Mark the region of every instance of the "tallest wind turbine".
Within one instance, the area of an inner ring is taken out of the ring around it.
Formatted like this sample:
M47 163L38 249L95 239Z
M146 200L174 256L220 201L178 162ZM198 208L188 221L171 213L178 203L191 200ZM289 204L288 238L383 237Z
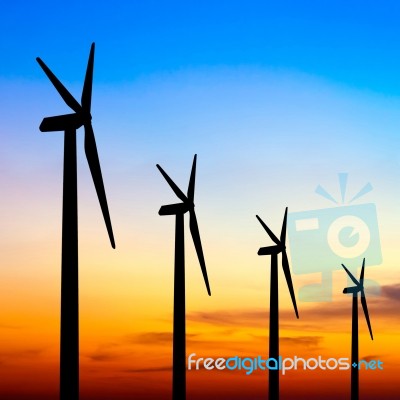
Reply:
M61 309L60 367L60 400L79 400L79 307L78 284L78 224L77 201L77 171L76 132L79 127L84 126L85 135L84 144L86 156L98 197L112 247L115 248L115 244L113 234L95 140L91 120L91 109L92 87L94 60L94 42L91 47L80 105L40 58L36 58L39 64L65 102L75 113L44 118L39 129L43 132L64 131L64 160L63 185L62 236Z

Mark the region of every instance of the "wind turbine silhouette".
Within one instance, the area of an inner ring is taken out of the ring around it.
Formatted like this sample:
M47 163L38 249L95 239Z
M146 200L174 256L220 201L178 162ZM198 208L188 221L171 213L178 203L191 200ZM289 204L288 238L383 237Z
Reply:
M112 247L115 248L113 233L93 130L91 122L91 103L95 45L94 42L91 46L80 105L40 58L36 59L43 70L65 102L75 113L44 118L39 128L41 132L64 131L64 160L63 185L62 236L61 309L60 350L60 400L74 400L79 399L79 304L78 281L78 225L77 202L77 165L76 142L76 130L83 125L85 133L84 146L87 159L109 236Z
M182 400L186 399L186 337L185 314L185 261L184 257L185 253L184 248L184 214L189 211L190 220L189 225L191 233L208 293L211 296L206 267L200 237L196 215L194 209L194 198L196 167L196 163L197 155L194 156L191 173L187 192L187 196L183 193L162 168L158 163L157 167L169 185L176 195L183 202L174 204L164 205L159 209L159 215L175 215L175 254L174 277L174 303L173 328L173 400Z
M295 311L296 317L299 318L294 291L291 277L285 243L286 239L287 213L288 209L286 206L280 238L279 240L257 214L257 218L275 244L274 246L261 247L258 252L258 256L271 255L270 293L270 316L269 339L269 357L278 360L279 356L279 312L278 281L278 254L282 252L282 267L286 280ZM279 369L269 369L269 400L275 400L279 399Z
M343 290L343 293L353 295L352 306L352 343L351 362L352 366L351 373L351 400L358 400L359 396L359 378L358 359L359 355L358 350L359 350L358 331L358 293L361 292L361 302L371 338L373 340L372 328L371 327L368 310L364 289L364 277L365 259L364 257L359 282L348 269L342 263L342 266L345 270L350 278L355 284L357 286L348 287Z

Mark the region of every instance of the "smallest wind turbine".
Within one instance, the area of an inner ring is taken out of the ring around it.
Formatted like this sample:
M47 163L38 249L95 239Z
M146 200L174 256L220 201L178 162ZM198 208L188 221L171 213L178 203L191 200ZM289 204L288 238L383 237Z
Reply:
M186 334L185 299L185 272L184 229L184 214L189 212L190 221L189 226L207 290L208 294L211 295L204 256L200 238L199 230L196 215L194 209L194 198L197 154L194 156L191 173L187 192L187 196L183 193L162 168L158 163L157 167L169 185L181 202L175 204L163 205L159 211L159 215L175 215L175 258L174 281L174 302L173 325L173 400L182 400L186 399Z
M286 207L281 231L280 240L274 234L258 215L256 216L260 223L264 228L275 245L260 248L258 252L258 256L267 255L271 255L270 291L270 318L269 341L269 357L278 360L279 356L279 311L278 280L278 254L282 252L282 267L287 283L297 319L299 317L291 276L288 259L286 251L286 238L287 214L288 208ZM279 370L269 369L269 400L275 400L279 399Z
M352 334L351 373L351 400L358 400L359 396L359 378L358 359L359 355L358 352L359 348L358 333L358 293L361 293L361 302L371 338L373 340L372 328L371 327L368 310L364 289L364 277L365 259L364 257L359 282L346 267L343 263L342 266L356 286L344 288L343 293L353 295L352 306Z

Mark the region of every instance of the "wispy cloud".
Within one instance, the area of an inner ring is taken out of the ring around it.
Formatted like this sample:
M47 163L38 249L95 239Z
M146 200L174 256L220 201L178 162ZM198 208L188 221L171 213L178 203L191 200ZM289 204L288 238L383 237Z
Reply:
M244 309L240 310L219 310L212 312L195 312L187 314L186 320L190 321L199 322L212 325L219 326L235 326L239 325L244 326L254 326L255 323L260 325L265 323L261 321L267 320L269 315L268 311L264 309Z
M187 320L207 327L206 333L191 332L186 335L187 345L193 349L201 348L210 351L223 349L228 352L243 348L243 352L248 350L243 345L256 340L267 340L267 335L247 334L252 329L267 331L269 312L267 308L251 308L236 310L219 310L208 312L201 311L188 313ZM322 327L324 333L344 331L341 322L351 320L351 302L344 295L342 300L328 303L317 303L313 306L308 305L304 310L299 306L300 319L296 319L292 309L280 309L280 327L284 335L280 339L282 343L297 345L315 349L320 347L324 338L321 334L300 336L291 336L283 331L321 332ZM94 352L87 356L93 361L102 362L113 361L124 357L128 357L135 353L134 346L171 346L173 339L172 331L154 331L142 333L128 334L113 342L100 345ZM392 319L398 315L399 311L396 305L400 298L400 284L382 286L380 296L372 296L367 298L371 321L379 319ZM137 372L146 372L148 369L141 371L138 368ZM213 332L209 332L212 326Z
M362 360L366 360L364 361L370 362L371 360L375 360L382 359L382 355L367 355L362 358L360 359Z
M172 371L172 365L168 366L164 366L148 368L139 368L135 369L135 368L126 369L122 370L122 372L129 373L152 373L166 371Z
M26 348L26 349L7 351L1 351L0 354L0 364L5 364L18 360L24 359L28 360L32 359L36 359L42 356L42 355L45 351L45 348Z
M381 290L382 296L390 300L397 301L395 302L400 302L400 284L395 284L391 285L387 285L382 287Z
M325 330L336 331L341 329L338 322L345 319L351 318L351 304L345 296L342 300L328 303L318 303L313 306L303 309L300 305L299 310L300 318L297 320L292 309L281 309L279 312L281 329L296 330L300 329L309 331L320 330L323 324ZM252 309L230 310L218 310L210 312L192 312L187 315L187 320L216 327L255 328L264 328L268 322L269 316L269 312L267 308L263 309L259 308L250 308ZM368 307L370 312L370 317L374 319L385 319L398 317L399 311L396 305L400 300L400 284L382 286L380 296L367 296Z
M323 336L314 336L311 335L307 336L292 336L294 337L283 336L279 337L280 343L285 343L289 344L298 345L311 349L311 348L315 349L319 347L324 338ZM268 335L257 335L251 334L250 336L255 339L264 342L268 342Z
M0 329L11 330L15 330L22 329L22 326L12 325L8 324L0 323Z
M280 337L280 343L286 343L291 344L300 345L307 348L318 348L320 345L324 338L321 336L297 336L295 337Z
M128 353L119 348L121 343L113 342L110 343L106 343L99 345L97 349L93 352L86 356L91 360L97 362L102 362L113 361L121 358L127 355Z
M151 343L152 344L170 342L172 341L172 332L148 332L146 333L134 334L130 334L125 337L123 340L124 342L124 339L129 343L138 344L147 344Z
M122 353L109 351L96 350L95 352L87 356L93 361L104 362L117 360L127 355L126 353Z

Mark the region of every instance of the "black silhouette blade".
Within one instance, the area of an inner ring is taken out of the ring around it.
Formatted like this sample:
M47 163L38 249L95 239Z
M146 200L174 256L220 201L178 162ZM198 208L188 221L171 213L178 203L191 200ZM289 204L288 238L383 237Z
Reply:
M43 119L41 124L39 128L41 132L61 131L65 131L67 129L78 129L82 124L81 118L78 114L74 113L73 114L69 114L51 117L47 117Z
M260 248L257 254L260 256L264 255L268 255L277 254L280 252L280 248L277 246L266 246L268 247L264 247Z
M299 317L295 296L292 281L291 276L288 259L287 256L285 249L282 253L282 266L287 283L292 301L294 308L297 319Z
M280 245L280 243L278 239L274 234L262 220L257 214L256 216L257 218L268 234L273 241L278 245Z
M67 105L74 111L78 113L82 109L80 105L70 93L58 79L46 65L38 56L36 59L39 64L54 86Z
M190 179L188 187L187 196L189 200L193 203L194 201L195 181L196 171L196 167L197 155L195 154L194 156L191 173Z
M363 286L364 278L365 261L365 258L363 258L363 262L361 271L360 276L360 285Z
M108 233L112 247L115 248L115 244L111 222L109 213L105 191L103 181L97 149L93 131L91 124L85 124L85 151L91 173L101 208Z
M81 101L82 107L85 111L90 113L91 108L92 90L93 75L94 63L94 55L95 45L96 44L92 43L89 56L87 68L85 78L82 94Z
M204 256L202 247L200 237L197 220L195 212L192 209L190 212L190 220L189 227L190 225L190 230L193 240L197 254L204 279L208 294L211 296L211 292L208 279Z
M288 209L286 206L282 227L280 239L281 244L284 245L285 245L286 237L287 219L287 215Z
M350 294L348 293L354 294L359 292L360 290L361 289L357 286L352 287L344 288L343 291L344 294Z
M188 211L188 208L186 204L182 203L176 203L178 204L174 204L166 205L162 206L159 211L159 215L174 215L182 213L182 214Z
M373 339L372 329L371 327L368 310L366 299L364 293L365 292L362 292L361 297L361 302L362 306L365 316L370 334L372 341Z
M360 285L356 278L352 275L352 273L345 267L346 266L342 264L342 266L345 270L353 282L358 286Z
M185 202L188 200L186 196L184 194L179 188L172 180L162 168L158 163L156 166L158 166L157 167L161 173L172 189L179 199Z

